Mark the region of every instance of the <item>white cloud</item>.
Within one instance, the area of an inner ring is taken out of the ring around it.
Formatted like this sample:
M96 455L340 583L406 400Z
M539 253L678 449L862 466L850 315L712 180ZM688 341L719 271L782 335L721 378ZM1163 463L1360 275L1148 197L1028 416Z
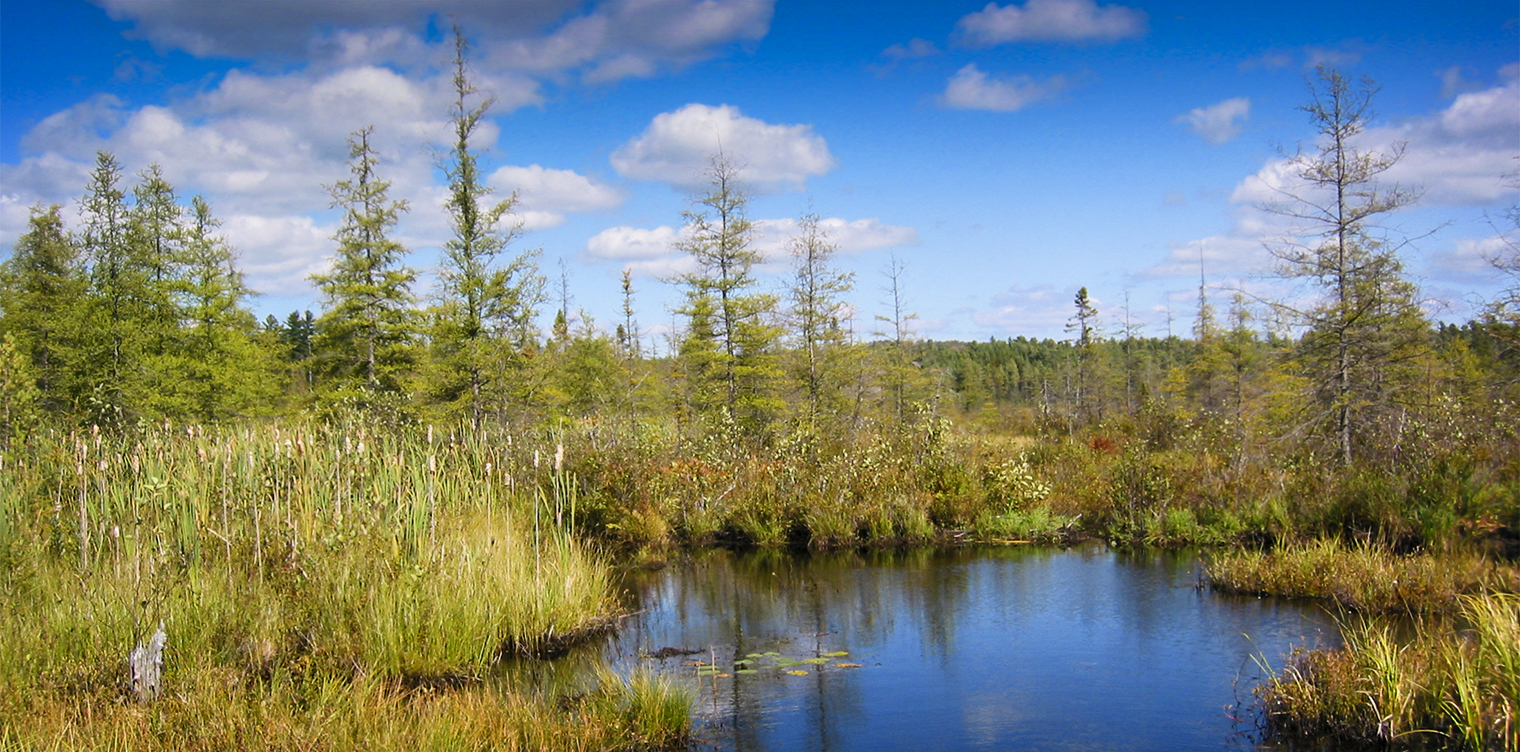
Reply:
M611 156L612 166L623 176L643 180L660 180L685 189L696 189L706 184L706 174L711 156L721 151L731 156L741 168L741 181L760 190L803 187L807 178L827 173L836 165L824 139L814 133L810 125L775 125L742 115L736 107L689 104L676 111L655 116L643 133L618 148Z
M1491 207L1514 196L1514 188L1506 187L1503 175L1515 168L1514 134L1520 131L1520 81L1511 76L1502 85L1460 95L1445 110L1393 124L1372 127L1357 136L1354 145L1359 149L1387 153L1403 145L1404 151L1398 163L1379 177L1381 186L1422 189L1421 205ZM1314 230L1263 208L1274 203L1291 207L1295 197L1314 198L1319 194L1297 177L1292 161L1275 158L1237 184L1231 195L1235 223L1228 235L1174 245L1163 262L1141 273L1141 277L1196 276L1199 250L1203 246L1210 275L1266 270L1272 261L1263 244L1290 241ZM1473 282L1485 245L1463 240L1452 250L1432 255L1429 261L1432 274Z
M1099 6L1092 0L1030 0L1022 7L1011 4L1003 8L991 2L983 10L963 16L957 24L956 31L961 43L971 46L989 46L1012 42L1109 42L1142 35L1146 32L1147 16L1143 11L1118 5Z
M527 167L507 166L500 167L489 176L488 183L505 195L517 191L519 213L526 229L540 229L559 225L565 221L564 214L600 211L620 207L626 198L620 190L569 170L551 169L535 164Z
M1034 103L1055 97L1069 87L1065 77L1057 75L1041 81L1026 75L1020 75L1007 78L992 78L973 63L965 66L949 79L946 89L939 99L944 106L960 109L978 109L1005 112L1016 111Z
M1428 260L1428 271L1433 278L1459 283L1476 284L1489 283L1505 277L1505 273L1494 266L1492 259L1501 258L1510 253L1520 242L1520 238L1510 238L1499 236L1491 236L1484 238L1466 238L1457 240L1452 248L1431 254Z
M1142 279L1174 277L1198 278L1201 271L1210 279L1221 277L1237 277L1267 268L1272 260L1260 237L1252 237L1240 233L1237 226L1237 233L1226 236L1217 236L1176 244L1169 244L1167 258L1161 263L1135 275Z
M625 226L618 226L601 231L587 242L585 254L588 259L596 261L621 260L648 260L676 253L675 246L684 231L668 226L662 226L652 229L644 229Z
M1396 124L1370 128L1358 136L1354 143L1360 149L1387 153L1403 145L1404 152L1398 163L1381 176L1383 184L1422 188L1422 204L1481 206L1506 196L1502 175L1513 168L1515 153L1514 134L1520 131L1520 82L1512 81L1498 87L1461 95L1448 107L1435 115L1415 118ZM1272 160L1239 184L1232 195L1232 203L1257 203L1282 200L1289 194L1303 193L1288 160Z
M676 246L690 235L687 227L660 226L652 229L619 226L603 230L588 240L583 256L590 262L620 261L637 274L666 277L695 270L694 262ZM876 218L852 220L837 218L822 218L817 225L841 253L856 253L902 245L915 245L920 241L916 228L887 225ZM790 241L797 231L797 221L791 218L753 220L752 248L761 254L763 264L784 265L790 257Z
M1190 130L1198 134L1211 144L1221 144L1233 139L1239 134L1245 122L1249 118L1250 100L1244 97L1236 97L1205 107L1195 109L1174 119L1174 123L1187 124Z
M821 218L818 223L819 232L842 253L850 254L904 245L917 245L920 241L916 228L889 225L876 218L852 220L837 218ZM754 224L757 235L754 246L772 263L790 258L790 241L798 232L798 223L794 218L756 220Z
M333 228L319 227L310 217L285 216L271 217L242 214L236 214L225 218L220 234L234 245L240 254L239 265L254 289L287 291L306 288L309 275L328 270L331 262Z
M882 52L882 56L895 59L911 59L927 57L938 54L940 50L933 42L920 38L914 38L905 44L901 43L891 45Z
M101 0L112 18L136 22L132 34L152 41L160 50L181 49L200 57L220 56L264 60L308 60L327 65L379 64L423 68L447 57L447 39L429 43L421 37L428 25L447 26L449 18L458 22L480 51L476 58L482 72L527 71L543 73L577 71L588 81L610 81L633 76L647 76L714 56L733 43L755 42L766 35L773 12L773 0L608 0L586 3L575 0L515 0L511 2L450 2L446 0L321 0L261 0L257 2L202 2L198 0Z

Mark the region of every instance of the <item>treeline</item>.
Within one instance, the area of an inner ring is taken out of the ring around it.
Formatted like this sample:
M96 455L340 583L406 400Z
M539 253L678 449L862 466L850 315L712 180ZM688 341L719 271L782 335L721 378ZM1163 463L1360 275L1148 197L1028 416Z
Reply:
M970 417L987 428L1072 435L1096 425L1144 426L1157 442L1186 425L1211 425L1243 463L1248 455L1303 450L1349 467L1364 457L1387 457L1433 426L1510 414L1520 373L1514 288L1470 324L1435 326L1429 321L1389 239L1377 232L1375 219L1412 201L1415 195L1379 187L1378 176L1396 156L1357 151L1345 140L1364 127L1371 89L1322 70L1309 112L1322 137L1294 162L1306 193L1268 208L1301 222L1304 244L1274 248L1280 274L1311 289L1308 304L1235 296L1222 308L1201 283L1191 337L1146 337L1127 317L1098 311L1084 287L1073 300L1067 339L957 343L916 341L900 262L886 270L888 308L868 341L845 300L855 280L834 265L835 248L814 216L803 216L791 244L792 268L782 289L762 280L741 172L721 156L712 160L707 190L692 200L681 245L696 269L676 280L684 294L664 356L652 358L640 335L633 278L624 273L622 319L606 330L570 308L567 276L561 270L556 308L535 252L516 252L515 196L499 199L483 184L471 138L489 106L470 83L464 37L456 35L452 147L445 162L451 234L444 246L434 294L424 302L416 292L418 273L392 232L409 205L393 197L367 127L352 134L348 177L326 187L341 215L332 270L314 277L323 309L256 322L236 256L203 198L183 203L155 165L128 183L113 155L102 153L80 200L79 226L66 228L59 207L34 207L29 227L0 271L0 436L15 437L41 423L120 429L160 421L226 422L298 413L391 425L427 422L535 426L580 420L632 427L641 421L670 421L680 435L761 447L794 433L835 437L930 416Z

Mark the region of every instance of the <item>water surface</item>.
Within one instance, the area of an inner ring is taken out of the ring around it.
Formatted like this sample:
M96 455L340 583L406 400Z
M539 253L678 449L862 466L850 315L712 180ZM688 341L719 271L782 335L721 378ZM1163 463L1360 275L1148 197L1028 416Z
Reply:
M1235 720L1250 710L1252 688L1262 673L1253 655L1277 665L1293 647L1333 645L1339 637L1332 619L1318 607L1300 602L1224 596L1200 587L1200 564L1189 554L1123 552L1093 545L1064 550L1026 547L803 555L775 552L700 551L661 570L630 575L638 614L607 649L624 669L640 665L700 682L696 732L703 747L725 750L1205 750L1254 748L1254 723ZM655 657L663 647L696 650L698 654ZM735 662L752 655L754 673L735 673ZM716 663L724 677L690 663Z

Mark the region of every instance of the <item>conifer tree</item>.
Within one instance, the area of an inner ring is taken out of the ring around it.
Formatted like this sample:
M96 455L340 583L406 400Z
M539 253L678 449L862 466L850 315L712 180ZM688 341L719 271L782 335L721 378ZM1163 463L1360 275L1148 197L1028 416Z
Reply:
M466 65L467 41L456 25L454 70L455 104L451 115L455 140L445 169L451 185L447 207L454 236L444 245L444 263L440 273L441 299L435 310L432 340L432 390L437 400L465 414L477 428L492 405L504 406L510 397L513 373L520 371L537 337L532 325L543 298L543 280L537 272L535 252L522 253L503 267L496 262L521 232L520 225L508 221L516 202L515 194L502 202L489 203L490 190L482 181L471 139L493 100L469 104L477 91L470 81Z
M128 241L132 263L139 265L145 278L142 318L136 322L136 335L142 339L143 352L140 373L143 383L138 408L156 417L180 417L195 413L194 401L185 391L192 379L189 373L190 361L194 355L183 338L182 324L186 299L185 260L186 227L183 208L179 205L173 186L165 179L159 166L154 163L140 173L132 191L133 203L129 212Z
M1415 298L1415 289L1404 277L1396 242L1376 225L1380 217L1416 202L1419 192L1395 185L1385 188L1378 179L1402 158L1402 145L1387 151L1367 151L1355 146L1356 137L1368 127L1375 87L1367 78L1356 84L1338 71L1320 66L1311 85L1311 101L1303 107L1319 136L1312 150L1295 154L1289 164L1301 186L1284 199L1263 207L1298 223L1299 240L1273 246L1283 278L1308 280L1324 293L1318 304L1303 309L1285 303L1278 306L1306 329L1298 356L1304 373L1314 390L1315 411L1308 423L1326 427L1343 465L1352 465L1358 443L1370 442L1379 432L1373 427L1402 408L1410 377L1403 373L1423 349L1428 326Z
M800 218L798 234L791 241L794 275L791 287L791 317L797 338L796 361L793 368L795 377L802 386L807 405L805 416L809 424L816 423L821 410L839 408L840 387L848 378L841 370L841 355L847 339L840 322L844 315L844 303L841 296L853 288L853 274L836 269L831 264L837 248L819 227L819 216L809 213Z
M37 407L48 414L59 415L71 409L82 393L78 370L80 366L80 314L83 310L86 282L79 262L78 251L65 232L58 205L43 209L40 205L32 209L27 232L16 240L12 254L0 267L0 331L13 338L14 353L25 365L25 372L35 379ZM21 374L19 366L10 373Z
M257 320L245 304L251 293L236 265L234 250L214 232L220 223L213 215L210 205L199 195L192 199L190 219L184 235L184 277L180 289L185 328L182 335L185 346L185 385L188 415L202 421L222 421L256 413L273 398L272 355L260 342Z
M684 213L689 234L678 246L693 257L700 269L682 277L688 288L688 337L712 337L712 348L700 343L682 344L682 351L701 352L714 351L717 359L710 367L688 368L688 375L719 382L695 384L695 391L708 395L716 388L727 416L753 434L764 429L784 404L775 393L780 371L773 351L780 332L768 319L777 304L774 295L759 292L754 267L762 258L753 247L753 227L746 214L749 197L740 184L739 167L720 154L712 159L708 173L709 190L694 199L694 207ZM706 317L709 305L711 326L698 325L698 317Z
M398 392L416 360L414 350L417 331L411 288L418 274L402 262L408 250L389 235L408 206L406 201L388 199L389 182L377 176L378 157L371 144L372 126L356 131L349 139L351 177L327 187L335 207L343 209L343 220L333 240L339 244L332 271L311 278L322 292L326 309L316 323L317 335L315 345L326 391L340 391L358 384L373 392Z
M80 205L83 226L78 243L90 270L89 309L84 317L85 327L81 361L82 379L89 389L83 406L89 420L98 424L119 425L135 416L143 389L141 374L146 343L143 335L151 312L149 265L140 257L141 247L129 242L130 217L121 182L121 168L112 154L99 151L96 166Z
M908 348L915 333L911 324L919 315L908 310L906 294L903 283L907 265L893 254L883 272L886 282L883 292L887 295L885 303L891 315L877 315L875 319L890 326L890 331L876 332L874 336L889 335L890 341L880 365L881 379L894 416L900 422L906 419L911 388L917 379Z
M1096 346L1099 339L1098 322L1098 311L1091 302L1086 286L1080 288L1074 298L1074 311L1065 329L1074 334L1072 341L1075 362L1074 387L1074 402L1075 416L1078 421L1086 420L1094 409L1095 397L1094 392L1096 365L1098 354Z

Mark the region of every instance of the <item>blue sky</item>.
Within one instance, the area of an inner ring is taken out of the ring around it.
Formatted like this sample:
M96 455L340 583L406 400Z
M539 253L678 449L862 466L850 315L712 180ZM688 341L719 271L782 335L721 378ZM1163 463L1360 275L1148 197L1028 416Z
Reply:
M1520 14L1512 1L1231 3L1069 0L791 3L784 0L254 1L131 0L0 2L0 254L7 253L36 202L64 204L70 213L98 149L111 150L132 174L157 161L183 196L206 195L256 290L259 315L321 306L305 277L327 264L335 222L322 186L344 177L347 133L371 124L394 195L413 205L398 231L416 267L429 271L447 231L436 155L447 141L446 15L457 16L475 47L471 64L481 88L495 95L483 162L501 192L518 191L524 232L516 248L542 248L542 270L557 278L562 260L575 307L608 328L619 320L619 272L634 269L640 322L652 340L668 329L679 290L663 281L689 264L672 248L706 157L717 145L746 166L769 288L785 283L785 242L797 216L812 209L840 248L839 264L856 272L857 332L869 333L885 310L882 271L893 255L906 263L905 288L921 336L943 339L1062 335L1076 287L1089 287L1112 332L1119 328L1125 302L1148 334L1189 331L1201 263L1218 302L1238 288L1260 296L1302 295L1272 279L1269 243L1298 231L1259 207L1291 183L1282 170L1284 156L1314 136L1302 112L1307 76L1318 62L1370 77L1381 87L1365 148L1405 144L1405 158L1387 179L1423 188L1424 200L1387 223L1408 244L1404 260L1438 316L1459 321L1503 282L1483 260L1505 246L1497 220L1520 198L1503 176L1520 167Z

